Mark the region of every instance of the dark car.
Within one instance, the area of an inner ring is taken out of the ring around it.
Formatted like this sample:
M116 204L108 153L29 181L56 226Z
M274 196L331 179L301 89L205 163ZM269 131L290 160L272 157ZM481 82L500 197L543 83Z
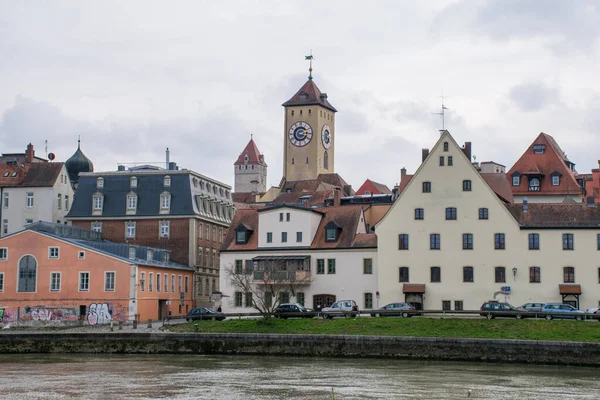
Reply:
M284 303L279 305L273 313L274 317L283 319L292 318L312 318L316 315L312 309L304 307L298 303Z
M186 316L186 321L199 320L216 320L221 321L226 318L222 312L219 312L209 308L195 308L190 310Z
M547 320L555 319L572 319L581 320L585 319L585 313L568 304L554 303L547 303L542 309L544 316Z
M399 302L397 303L391 303L372 312L371 315L373 317L396 316L400 316L405 318L421 314L414 313L415 307L407 303L403 302Z
M520 319L526 316L523 310L518 309L508 303L502 302L485 302L480 308L480 315L485 317L489 319L498 318L496 317L505 318L513 318Z

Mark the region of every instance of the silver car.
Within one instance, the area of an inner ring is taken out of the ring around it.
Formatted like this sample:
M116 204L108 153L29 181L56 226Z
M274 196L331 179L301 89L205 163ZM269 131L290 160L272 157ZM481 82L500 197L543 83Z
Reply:
M321 310L321 314L323 318L331 319L337 316L341 317L341 316L349 318L350 317L355 317L359 314L359 310L358 306L356 302L352 300L341 300L333 303L330 307L326 307Z

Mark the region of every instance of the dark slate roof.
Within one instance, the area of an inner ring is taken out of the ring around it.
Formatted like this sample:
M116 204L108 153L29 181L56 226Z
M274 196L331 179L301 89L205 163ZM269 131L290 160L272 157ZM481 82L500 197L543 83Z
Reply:
M190 187L189 174L173 173L168 170L163 173L129 173L121 175L113 173L105 175L97 174L90 176L81 176L73 204L66 218L94 218L92 211L93 194L102 193L104 197L103 211L101 217L126 217L126 196L132 192L138 194L137 213L129 217L150 216L164 217L171 216L195 215ZM166 214L160 214L160 196L163 191L168 191L171 195L170 213ZM166 188L163 185L165 175L171 176L171 186ZM97 188L97 179L100 175L104 180L104 188ZM130 188L130 178L137 177L137 188Z
M89 172L93 172L93 164L83 153L80 148L80 144L78 141L78 147L76 151L65 163L66 168L71 182L77 182L78 180L79 173Z
M298 91L294 96L281 105L285 107L293 106L314 105L318 105L328 109L334 112L338 111L329 103L325 94L321 92L312 79L309 79ZM303 100L303 95L306 97ZM320 96L323 94L325 97Z
M505 205L515 218L522 228L595 228L600 229L600 211L598 207L589 207L584 203L536 203L527 205L527 213L523 209L523 204Z

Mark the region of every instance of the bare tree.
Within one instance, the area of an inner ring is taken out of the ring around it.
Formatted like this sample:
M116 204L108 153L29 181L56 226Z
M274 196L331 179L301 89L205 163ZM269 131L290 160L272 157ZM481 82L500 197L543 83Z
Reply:
M243 266L241 260L234 265L228 265L224 272L235 291L241 293L243 304L247 307L251 307L258 311L264 318L270 318L281 302L290 296L296 296L298 289L309 284L312 279L310 269L310 259L301 257L286 259L282 257L278 259L270 259L253 262L249 260Z

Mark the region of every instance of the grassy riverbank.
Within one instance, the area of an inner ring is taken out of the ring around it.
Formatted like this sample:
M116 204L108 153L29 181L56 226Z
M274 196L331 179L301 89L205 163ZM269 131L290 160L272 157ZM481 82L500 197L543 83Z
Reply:
M525 319L527 320L445 319L423 318L358 318L354 319L336 319L332 320L314 319L265 320L259 319L234 319L223 321L201 321L165 326L171 332L194 332L194 324L198 325L199 333L257 333L302 334L361 335L392 336L440 337L503 339L515 339L569 341L600 342L600 323L588 321L556 320L550 321Z

